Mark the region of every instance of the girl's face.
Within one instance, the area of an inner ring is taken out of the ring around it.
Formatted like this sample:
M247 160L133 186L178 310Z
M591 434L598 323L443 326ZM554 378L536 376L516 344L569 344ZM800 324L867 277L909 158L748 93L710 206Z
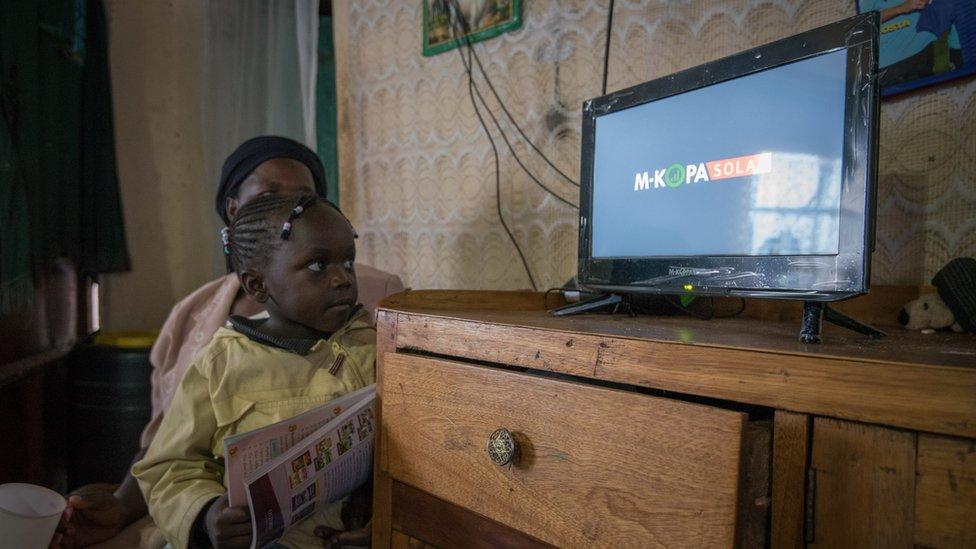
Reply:
M357 284L354 270L355 248L353 231L346 219L332 208L322 203L316 203L305 210L300 217L292 221L292 231L288 240L284 240L272 254L262 274L267 297L265 304L270 315L281 321L291 321L322 332L334 332L344 325L357 301Z

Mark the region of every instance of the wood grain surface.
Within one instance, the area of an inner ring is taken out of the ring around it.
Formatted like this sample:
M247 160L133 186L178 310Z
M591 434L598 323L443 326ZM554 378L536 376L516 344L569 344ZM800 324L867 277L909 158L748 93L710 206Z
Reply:
M696 547L729 547L734 543L736 506L739 488L740 454L745 415L734 411L426 357L386 353L383 358L382 391L388 471L396 479L554 545L566 547L643 547L657 545ZM519 442L521 456L513 467L497 467L490 462L484 449L488 435L501 426L511 430Z
M788 410L953 435L976 437L976 337L966 334L934 334L927 336L905 330L879 342L845 334L827 338L823 346L797 343L795 324L749 319L702 320L684 317L639 317L592 315L556 319L541 311L483 310L398 313L397 348L551 371Z
M624 314L589 314L567 317L553 317L543 309L505 310L491 304L478 308L473 306L462 310L451 309L417 308L389 309L403 314L535 329L597 336L735 349L782 354L888 363L902 363L920 366L954 366L976 370L976 336L951 332L938 332L927 334L898 327L886 327L889 337L876 340L829 324L824 324L824 341L820 344L805 344L798 341L800 319L774 320L743 317L704 319L683 315L656 316L648 315L631 316Z
M976 441L922 434L918 439L918 449L915 506L915 524L914 541L917 546L943 548L976 548Z
M762 549L768 546L770 520L771 480L772 421L747 421L743 433L742 460L736 533L736 547L742 549Z
M378 308L392 310L456 310L460 311L469 310L526 311L533 310L538 311L566 304L560 293L552 293L547 299L542 292L526 291L506 291L484 290L475 291L455 290L407 290L385 297L380 303Z
M378 391L375 412L377 414L376 423L379 427L376 436L374 451L374 483L372 529L372 547L386 548L391 546L392 508L392 479L386 471L385 459L387 438L382 415L383 392ZM383 356L395 350L395 338L397 326L397 315L386 311L377 311L377 387L382 387L384 370L382 366Z
M810 549L847 547L896 549L913 547L916 435L910 432L825 418L814 418L811 463L815 475L814 540L806 546Z
M590 377L594 377L601 345L605 347L608 343L599 337L562 332L548 332L542 335L538 329L504 326L501 330L480 323L460 322L451 319L413 315L400 315L401 329L397 332L396 344L398 348L417 349L433 353L470 358L502 364Z
M406 484L394 480L393 487L394 513L393 518L393 531L400 531L412 538L434 546L453 549L492 549L500 547L511 549L544 549L552 546L504 525L438 498Z
M560 292L553 292L543 301L543 293L524 291L410 290L387 297L380 303L380 307L395 310L423 311L438 310L531 310L550 309L566 303ZM862 321L883 326L895 326L900 308L923 293L934 293L934 286L876 286L866 295L831 305L837 309ZM802 302L795 300L769 299L748 299L739 317L768 320L796 321L802 313ZM720 315L739 310L743 302L737 298L716 298L700 299L690 306L697 312L706 314L711 307Z
M436 549L437 546L430 544L415 538L413 538L397 530L393 530L391 538L391 549Z
M772 507L770 544L773 549L802 549L804 545L804 521L806 477L808 464L811 432L810 427L811 421L808 415L779 410L775 412L774 421L772 465Z

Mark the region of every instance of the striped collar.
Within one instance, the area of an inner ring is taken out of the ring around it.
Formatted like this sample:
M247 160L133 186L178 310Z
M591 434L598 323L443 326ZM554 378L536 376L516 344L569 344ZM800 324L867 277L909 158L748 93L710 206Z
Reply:
M255 342L289 351L302 356L308 355L316 344L320 341L329 339L333 334L322 332L320 337L310 338L288 338L270 335L262 332L258 329L267 319L266 314L258 318L249 318L237 315L231 315L228 320L233 329ZM362 307L358 304L349 315L350 320L356 317Z

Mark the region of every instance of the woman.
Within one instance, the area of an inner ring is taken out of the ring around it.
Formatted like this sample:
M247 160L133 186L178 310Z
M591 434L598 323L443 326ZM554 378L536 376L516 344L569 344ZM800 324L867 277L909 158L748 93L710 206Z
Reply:
M142 434L141 449L132 461L140 460L156 433L179 383L196 352L209 342L215 331L226 322L230 315L252 316L264 311L264 307L243 292L237 275L230 273L204 285L175 305L165 323L151 351L152 375L152 418ZM245 141L225 160L216 199L216 209L226 226L234 218L242 205L258 196L269 194L295 195L314 193L324 197L325 191L324 168L318 156L304 145L285 137L261 136ZM69 496L68 508L52 546L67 548L82 547L108 540L104 547L131 547L149 532L145 527L150 525L144 499L130 471L120 485L100 484L84 486ZM379 299L404 289L399 277L356 263L355 270L359 285L360 302L373 314ZM356 531L328 537L330 542L342 545L368 545L368 531Z

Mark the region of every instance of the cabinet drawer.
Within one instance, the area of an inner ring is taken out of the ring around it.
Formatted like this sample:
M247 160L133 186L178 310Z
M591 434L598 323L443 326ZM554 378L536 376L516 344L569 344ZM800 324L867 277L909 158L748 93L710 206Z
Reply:
M387 352L382 361L382 415L384 439L380 456L381 466L396 479L554 545L570 547L644 546L727 547L734 545L736 507L745 414L719 408L462 363ZM502 426L512 432L519 447L519 457L512 465L495 466L486 452L488 435Z

